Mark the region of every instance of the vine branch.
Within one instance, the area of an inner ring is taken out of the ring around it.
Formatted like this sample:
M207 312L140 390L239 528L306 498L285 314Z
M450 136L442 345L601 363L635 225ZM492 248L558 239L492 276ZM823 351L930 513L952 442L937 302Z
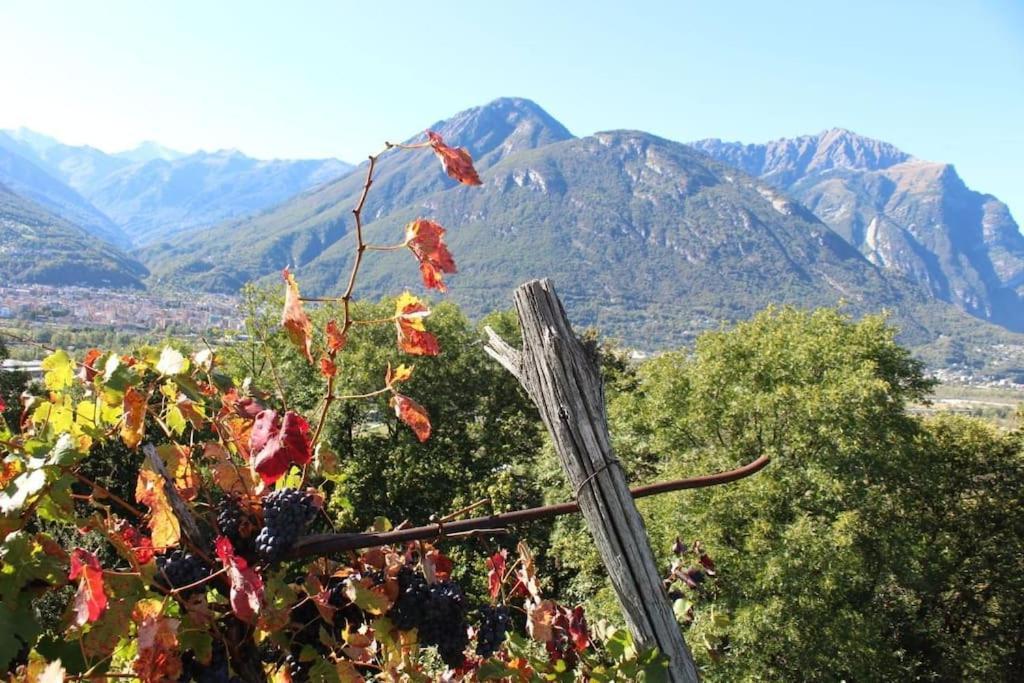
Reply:
M289 558L330 555L351 550L403 543L409 541L435 539L442 535L448 537L459 534L477 534L487 531L493 532L510 525L580 512L578 503L573 501L564 503L526 509L484 517L480 517L450 522L439 522L423 526L385 532L379 532L314 535L301 539L288 554ZM630 489L633 498L641 498L674 491L702 488L730 483L753 475L769 464L771 459L765 454L751 462L731 470L714 474L657 483Z

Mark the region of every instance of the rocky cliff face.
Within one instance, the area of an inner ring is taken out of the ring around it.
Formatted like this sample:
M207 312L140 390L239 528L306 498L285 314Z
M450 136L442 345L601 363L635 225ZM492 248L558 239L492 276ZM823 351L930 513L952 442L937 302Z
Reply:
M795 197L878 266L923 285L938 298L953 303L968 313L1018 331L1024 330L1024 239L1005 204L991 196L968 189L952 165L918 160L886 143L866 138L842 129L832 129L821 134L755 145L706 140L693 143L694 147L719 160L745 170Z

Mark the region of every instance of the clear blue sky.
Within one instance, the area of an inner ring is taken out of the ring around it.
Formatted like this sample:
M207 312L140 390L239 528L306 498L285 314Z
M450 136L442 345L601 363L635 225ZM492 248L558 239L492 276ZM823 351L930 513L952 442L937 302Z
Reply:
M1024 6L1020 0L810 2L806 1L666 2L407 2L152 2L0 0L0 129L25 125L65 140L116 151L148 138L185 151L234 147L261 157L337 156L352 161L377 148L382 140L409 136L438 119L505 94L533 98L578 136L610 128L637 128L681 141L709 137L757 142L839 126L888 141L921 158L954 163L969 185L1008 201L1018 222L1024 223Z

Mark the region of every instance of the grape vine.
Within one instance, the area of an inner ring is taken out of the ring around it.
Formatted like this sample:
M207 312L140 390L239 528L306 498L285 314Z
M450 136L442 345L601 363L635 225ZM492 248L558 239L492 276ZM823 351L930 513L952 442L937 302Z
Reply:
M515 561L504 550L487 561L489 603L476 605L454 577L452 562L425 536L320 554L296 546L325 520L321 487L336 467L320 448L333 404L381 397L420 442L430 438L433 428L426 408L402 390L415 371L411 363L382 368L379 388L355 396L338 393L336 380L349 337L355 325L394 325L398 350L410 356L436 356L442 350L427 325L431 311L424 300L408 292L396 297L393 317L357 321L351 305L365 254L408 249L418 263L424 287L443 292L456 268L441 225L425 217L411 221L398 245L376 245L365 242L363 212L377 167L392 154L432 152L450 179L467 186L482 184L469 155L429 130L425 142L386 145L368 160L362 191L353 210L354 259L343 293L337 297L302 297L294 273L284 269L285 295L281 324L298 353L322 376L324 389L311 419L290 408L275 371L276 397L227 376L213 348L187 354L172 346L124 352L91 349L79 357L53 349L44 361L43 390L25 398L17 425L0 421L0 614L0 667L18 680L254 681L473 680L631 680L641 671L657 672L662 664L655 653L636 653L624 632L602 626L592 633L580 608L560 605L543 595L528 547L521 543ZM115 446L126 449L137 473L134 491L112 490L98 482L96 452ZM38 598L73 594L60 624L40 624L32 605ZM316 330L304 306L323 305L335 315ZM602 655L597 642L617 644Z

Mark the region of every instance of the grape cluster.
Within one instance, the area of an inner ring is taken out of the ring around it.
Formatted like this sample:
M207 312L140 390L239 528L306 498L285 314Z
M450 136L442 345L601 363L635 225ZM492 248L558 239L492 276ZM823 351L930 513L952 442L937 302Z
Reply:
M280 489L267 496L263 502L264 525L256 539L256 551L266 561L273 562L281 559L291 548L315 517L317 511L310 493L297 489Z
M304 683L309 680L309 671L311 667L309 663L300 661L298 652L291 652L284 658L284 664L293 683Z
M248 516L236 498L228 497L219 501L217 505L217 526L221 534L227 537L231 542L236 554L245 555L252 551L253 547Z
M157 581L167 588L178 588L195 583L209 576L210 572L207 566L198 557L179 549L168 555L157 557ZM206 592L203 584L182 592L183 596Z
M493 655L500 647L511 624L511 618L508 608L504 606L486 606L480 609L481 622L477 630L477 640L476 653L483 658L487 658Z
M399 596L389 615L395 626L401 630L418 629L420 643L435 646L446 667L456 668L464 663L464 650L468 644L467 623L465 617L465 598L460 587L452 581L444 581L429 585L422 573L414 571L408 567L403 567L398 574Z

